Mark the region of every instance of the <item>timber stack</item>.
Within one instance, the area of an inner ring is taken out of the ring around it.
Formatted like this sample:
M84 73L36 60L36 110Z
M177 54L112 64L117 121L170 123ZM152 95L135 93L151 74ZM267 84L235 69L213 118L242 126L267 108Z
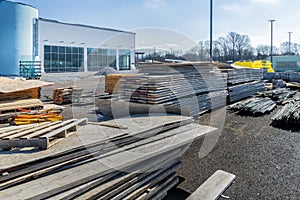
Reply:
M265 91L266 90L264 81L262 80L263 78L263 70L261 69L239 68L235 69L233 69L221 70L228 75L228 103L232 103L251 96L259 92Z
M67 103L72 103L72 99L80 96L83 90L84 89L74 86L73 87L63 88L58 88L53 90L53 101L55 104L59 104L59 105Z
M190 116L196 117L201 113L222 106L226 105L227 90L226 92L227 84L227 75L220 72L213 64L207 63L182 63L178 64L145 64L137 67L138 71L145 75L130 76L122 77L120 83L118 92L122 100L137 103L148 104L152 104L177 107L187 109L190 111Z
M2 175L0 179L0 196L2 200L23 198L30 199L163 199L169 190L177 184L179 180L176 171L180 165L179 159L188 145L194 140L214 132L215 128L200 125L192 122L192 117L172 116L161 116L157 115L149 117L137 116L130 118L124 118L107 121L106 124L121 125L127 125L128 129L122 129L92 124L88 124L78 129L78 134L73 134L45 151L39 151L32 154L26 153L18 153L13 151L9 154L1 154L0 171Z
M43 108L43 103L39 100L40 96L40 92L41 88L47 86L52 85L52 83L45 82L37 80L33 80L13 79L8 78L0 77L0 121L5 123L12 120L16 115L21 114L30 110L34 110Z

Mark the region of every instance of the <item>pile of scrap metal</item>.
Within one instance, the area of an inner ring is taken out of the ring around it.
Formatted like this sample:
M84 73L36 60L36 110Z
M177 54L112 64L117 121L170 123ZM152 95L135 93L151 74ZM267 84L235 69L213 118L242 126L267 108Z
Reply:
M276 104L274 101L267 97L263 98L253 98L239 102L229 106L228 109L244 114L253 115L262 115L268 113L269 113L276 108L277 105Z
M285 104L285 103L298 98L300 99L300 96L296 94L298 93L295 91L293 91L287 88L279 88L277 89L263 92L258 94L258 96L263 97L268 97L275 101L278 104Z
M273 125L278 124L299 124L300 120L300 101L292 101L287 104L275 114L272 118L272 123Z

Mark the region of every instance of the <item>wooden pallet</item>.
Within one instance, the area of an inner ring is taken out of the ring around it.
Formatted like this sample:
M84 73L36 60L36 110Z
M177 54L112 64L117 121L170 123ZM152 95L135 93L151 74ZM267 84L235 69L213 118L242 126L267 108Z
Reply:
M62 139L68 137L72 133L77 132L77 125L83 125L87 123L87 119L86 118L82 119L73 119L65 121L61 121L50 123L45 123L36 125L24 126L14 128L0 129L0 148L5 150L9 150L15 147L21 148L26 147L37 147L44 150L50 147Z

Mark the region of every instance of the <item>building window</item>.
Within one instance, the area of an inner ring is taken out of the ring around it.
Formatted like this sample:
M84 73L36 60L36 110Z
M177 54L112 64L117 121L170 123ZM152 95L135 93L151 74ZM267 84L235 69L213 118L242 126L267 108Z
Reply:
M119 50L119 70L129 70L131 69L130 62L131 64L130 58L130 54L131 54L130 50L128 50L122 49L124 50Z
M44 71L47 73L54 73L75 72L80 72L84 71L84 49L81 47L56 46L54 46L44 45Z
M98 71L106 67L111 67L115 69L116 69L116 50L114 49L108 49L92 48L88 48L87 51L88 56L87 61L88 71Z

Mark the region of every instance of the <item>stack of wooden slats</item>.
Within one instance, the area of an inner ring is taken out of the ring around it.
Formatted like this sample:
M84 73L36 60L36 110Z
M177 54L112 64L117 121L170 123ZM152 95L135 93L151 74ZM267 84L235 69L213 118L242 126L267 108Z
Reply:
M23 153L0 154L0 171L2 175L0 179L0 196L1 200L12 199L125 199L163 199L169 190L178 183L176 169L180 166L179 159L188 145L195 139L202 137L213 132L215 128L193 124L191 117L173 116L152 116L150 117L140 117L117 119L105 123L119 124L128 126L127 130L89 124L79 129L78 134L74 134L47 150L33 153L35 154Z
M261 69L239 68L240 69L235 69L221 70L224 72L228 75L228 100L230 103L238 101L247 97L249 97L259 92L265 91L266 89L263 79L263 70Z
M12 112L16 112L21 110L19 109L28 109L43 108L43 104L44 105L39 99L28 99L24 100L20 100L8 101L1 102L0 100L0 114L3 113Z
M105 76L105 92L111 94L116 93L117 90L118 92L119 83L120 79L125 76L134 76L131 74L109 74Z
M45 82L37 80L30 80L12 79L8 78L0 77L0 101L12 100L21 99L39 99L40 97L40 93L41 87L52 85L52 83Z
M78 125L86 124L87 120L83 119L77 120L73 119L69 120L62 122L63 121L58 121L51 123L48 122L39 124L34 124L22 126L16 126L5 128L0 129L0 148L2 149L9 150L15 147L19 148L28 147L38 147L41 149L46 149L48 148L62 139L65 138L76 131Z
M58 88L53 90L53 100L55 104L61 104L59 105L66 103L71 103L73 98L80 96L80 95L83 90L84 89L74 86L73 87L63 88Z
M227 92L227 75L215 69L209 64L203 64L194 66L186 65L174 65L168 64L171 66L161 65L155 65L151 67L142 65L138 67L139 72L142 72L149 75L130 76L122 77L120 84L118 93L119 93L122 100L138 103L167 105L185 108L189 108L191 116L196 116L200 113L219 107L226 104ZM161 75L156 75L160 73Z

